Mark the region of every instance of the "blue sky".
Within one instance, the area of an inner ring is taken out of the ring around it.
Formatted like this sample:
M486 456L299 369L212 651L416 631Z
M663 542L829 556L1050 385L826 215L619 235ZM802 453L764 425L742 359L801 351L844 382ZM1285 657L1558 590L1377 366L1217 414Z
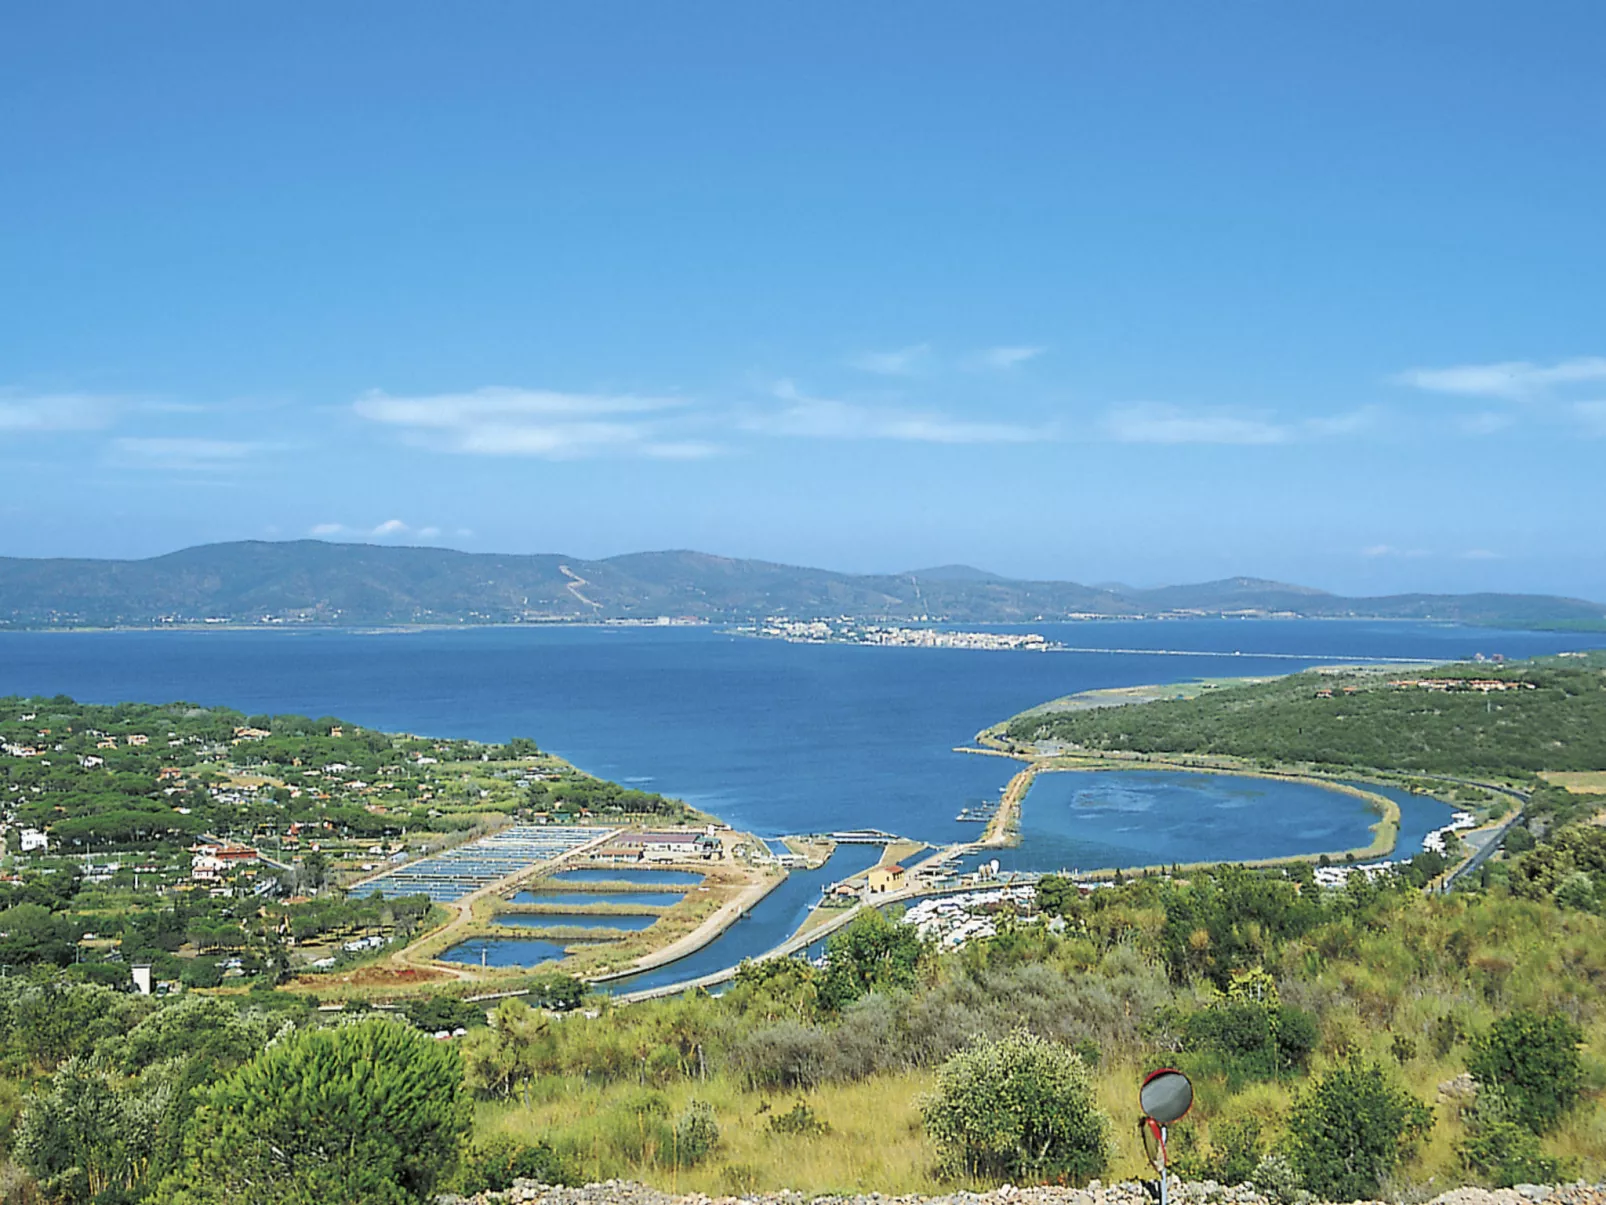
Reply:
M320 536L591 556L673 546L873 572L962 560L1012 575L1155 584L1248 573L1355 592L1492 588L1606 596L1606 152L1605 10L1599 4L1125 4L942 4L48 5L12 15L0 59L0 554L136 556L215 539Z

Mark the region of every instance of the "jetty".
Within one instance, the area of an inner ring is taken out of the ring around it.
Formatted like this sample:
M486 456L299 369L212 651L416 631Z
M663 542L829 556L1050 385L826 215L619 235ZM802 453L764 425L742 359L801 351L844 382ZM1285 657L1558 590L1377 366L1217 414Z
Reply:
M875 844L886 845L896 843L904 839L895 834L873 829L863 829L829 833L831 838L841 844Z

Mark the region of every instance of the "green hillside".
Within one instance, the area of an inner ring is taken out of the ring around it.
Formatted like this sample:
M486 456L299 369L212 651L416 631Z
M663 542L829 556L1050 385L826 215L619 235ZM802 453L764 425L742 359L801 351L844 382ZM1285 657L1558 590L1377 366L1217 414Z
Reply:
M509 623L591 619L644 619L666 616L725 622L774 615L982 623L1035 622L1081 616L1254 615L1411 618L1525 628L1606 629L1606 606L1577 599L1522 595L1410 595L1350 599L1305 587L1248 578L1148 590L1096 588L1063 581L1017 581L954 565L905 574L859 575L683 551L637 553L594 561L560 555L471 554L445 549L302 541L211 544L142 560L0 558L0 627L127 626L206 622L356 625Z

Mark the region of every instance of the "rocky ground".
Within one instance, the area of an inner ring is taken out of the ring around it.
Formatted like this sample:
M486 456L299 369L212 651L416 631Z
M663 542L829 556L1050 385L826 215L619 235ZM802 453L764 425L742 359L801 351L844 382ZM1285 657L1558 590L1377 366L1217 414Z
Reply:
M1002 1188L986 1193L958 1193L937 1197L868 1195L807 1197L795 1192L753 1194L737 1197L677 1196L633 1182L613 1181L573 1188L546 1186L529 1181L518 1181L506 1192L486 1193L470 1198L441 1198L442 1205L708 1205L712 1202L745 1202L754 1205L1151 1205L1152 1200L1142 1184L1133 1181L1106 1185L1095 1180L1085 1189L1056 1187ZM1409 1205L1606 1205L1606 1185L1579 1184L1552 1186L1523 1185L1513 1189L1456 1188L1431 1198L1415 1198ZM1169 1197L1177 1205L1280 1205L1247 1186L1230 1187L1208 1182L1172 1183Z

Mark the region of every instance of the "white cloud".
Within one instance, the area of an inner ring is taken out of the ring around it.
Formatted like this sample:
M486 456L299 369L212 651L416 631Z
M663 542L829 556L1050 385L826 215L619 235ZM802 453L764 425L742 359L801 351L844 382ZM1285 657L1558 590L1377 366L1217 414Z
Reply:
M967 363L971 367L1001 371L1007 371L1041 355L1048 349L1040 346L1029 346L1013 345L990 347L977 352L968 358Z
M1361 555L1368 558L1421 558L1429 555L1428 551L1417 549L1404 549L1386 544L1377 544L1361 549Z
M1543 366L1526 360L1432 368L1414 368L1394 376L1395 382L1427 391L1465 396L1494 398L1511 401L1528 401L1543 397L1569 385L1606 381L1606 357L1578 357Z
M871 407L836 400L808 397L789 381L782 381L774 387L775 396L789 404L781 410L745 416L740 423L745 430L765 435L838 440L890 440L947 444L1018 443L1053 438L1052 428L1037 428L1011 423L978 422L918 411Z
M1117 442L1168 444L1204 443L1209 444L1266 445L1289 442L1294 436L1293 428L1264 418L1240 416L1228 413L1188 413L1175 406L1144 404L1118 408L1106 415L1105 431Z
M849 359L850 366L866 372L891 376L913 376L925 365L930 355L929 344L922 343L899 349L881 352L864 352Z
M1103 427L1108 436L1118 442L1164 444L1206 444L1260 446L1346 437L1376 427L1380 415L1376 408L1366 407L1345 413L1286 422L1266 413L1247 413L1227 410L1189 411L1175 406L1145 403L1115 408L1107 414Z
M401 429L408 441L418 446L460 454L573 459L607 455L634 455L680 459L717 453L715 445L691 443L671 436L671 428L684 416L680 399L628 395L582 394L494 387L460 393L397 398L374 390L353 403L355 412L364 419Z
M51 432L99 429L109 426L114 420L120 399L80 393L29 394L14 390L0 390L0 431L21 432Z
M318 523L308 530L310 535L320 538L352 537L362 539L401 539L412 537L421 540L431 540L440 537L441 528L435 524L415 528L398 518L392 518L381 522L371 528L357 527L338 522ZM459 535L472 534L459 531Z
M188 437L119 437L110 442L116 459L144 468L213 471L236 467L252 456L277 449L277 445L263 443Z

